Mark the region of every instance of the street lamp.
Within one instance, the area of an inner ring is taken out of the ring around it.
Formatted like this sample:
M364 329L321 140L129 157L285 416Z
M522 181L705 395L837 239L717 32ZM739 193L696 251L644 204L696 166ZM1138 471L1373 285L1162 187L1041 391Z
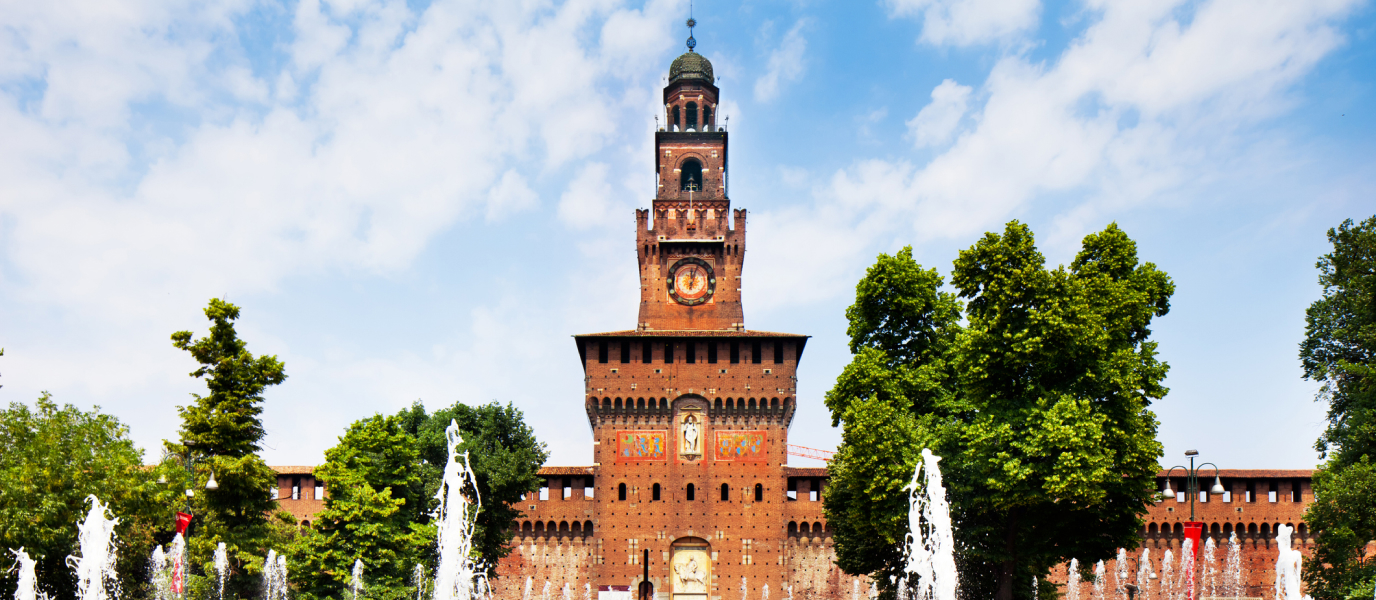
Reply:
M1197 450L1188 450L1184 453L1190 459L1190 467L1174 466L1167 471L1165 486L1161 493L1163 497L1170 497L1175 495L1170 486L1170 474L1177 469L1185 470L1187 474L1186 492L1190 499L1190 522L1195 522L1195 501L1198 494L1198 470L1208 466L1214 468L1215 481L1210 490L1210 495L1221 495L1225 492L1218 474L1218 466L1208 462L1200 464L1197 469L1194 464L1195 458L1198 454Z

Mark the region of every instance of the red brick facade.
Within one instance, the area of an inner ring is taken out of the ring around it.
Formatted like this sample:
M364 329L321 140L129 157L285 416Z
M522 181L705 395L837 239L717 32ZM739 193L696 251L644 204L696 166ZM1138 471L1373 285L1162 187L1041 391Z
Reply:
M497 595L505 599L522 599L528 580L537 599L547 583L556 598L568 584L575 599L608 586L636 588L647 569L659 598L666 600L715 600L740 597L759 598L767 584L772 598L810 598L848 596L858 580L834 568L831 542L819 499L826 470L787 467L787 439L796 406L796 373L808 336L746 330L741 302L746 210L732 210L726 191L727 133L715 123L718 94L707 60L690 52L675 61L664 93L666 126L655 134L655 163L660 186L650 209L636 211L636 245L641 282L641 304L635 329L574 336L585 373L585 408L594 439L594 465L542 469L548 487L524 501L513 552L500 565Z

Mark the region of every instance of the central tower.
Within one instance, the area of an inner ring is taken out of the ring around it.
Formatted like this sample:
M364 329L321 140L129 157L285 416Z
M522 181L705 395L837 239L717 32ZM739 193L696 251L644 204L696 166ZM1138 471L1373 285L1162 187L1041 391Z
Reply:
M717 125L719 95L710 61L694 51L695 41L689 36L689 51L672 61L667 84L663 91L664 125L655 132L656 193L649 210L636 210L641 296L637 329L641 331L680 330L721 331L744 331L741 301L741 276L745 247L745 210L732 211L726 188L728 133Z

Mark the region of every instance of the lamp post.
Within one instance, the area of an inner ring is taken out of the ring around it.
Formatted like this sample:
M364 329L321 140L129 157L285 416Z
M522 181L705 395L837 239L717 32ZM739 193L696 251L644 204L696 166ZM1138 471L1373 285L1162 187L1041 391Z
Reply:
M1190 499L1190 520L1185 523L1185 538L1193 541L1193 551L1187 554L1191 560L1188 569L1186 596L1186 600L1194 600L1194 561L1198 556L1202 529L1204 524L1195 520L1195 502L1199 493L1198 480L1198 471L1206 466L1213 467L1215 480L1210 490L1210 495L1222 495L1224 491L1218 474L1219 468L1212 463L1203 463L1196 467L1194 461L1198 454L1197 450L1190 449L1185 452L1190 462L1189 467L1176 465L1167 471L1165 487L1162 491L1162 497L1175 496L1170 486L1170 474L1177 469L1184 470L1187 476L1186 493Z
M205 460L205 456L196 457L191 451L197 444L193 441L182 441L183 451L179 453L169 453L164 456L164 462L169 458L178 458L187 474L187 480L195 484L195 465ZM189 538L189 525L193 517L191 503L195 493L193 488L185 488L184 512L178 510L176 521L176 530L178 534L183 536L183 547ZM184 590L184 561L183 552L175 552L173 557L172 590L174 594L182 594ZM219 488L212 471L209 478L204 487L208 491L214 491ZM165 474L160 474L158 484L168 484Z

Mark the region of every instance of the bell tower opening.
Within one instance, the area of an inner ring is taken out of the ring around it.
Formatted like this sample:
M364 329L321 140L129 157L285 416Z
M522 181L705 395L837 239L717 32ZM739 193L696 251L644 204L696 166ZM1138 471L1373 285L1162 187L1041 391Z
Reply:
M698 108L696 102L688 102L686 106L686 131L697 131L698 127Z
M689 158L683 162L681 167L680 186L681 191L702 191L702 165L697 159Z

